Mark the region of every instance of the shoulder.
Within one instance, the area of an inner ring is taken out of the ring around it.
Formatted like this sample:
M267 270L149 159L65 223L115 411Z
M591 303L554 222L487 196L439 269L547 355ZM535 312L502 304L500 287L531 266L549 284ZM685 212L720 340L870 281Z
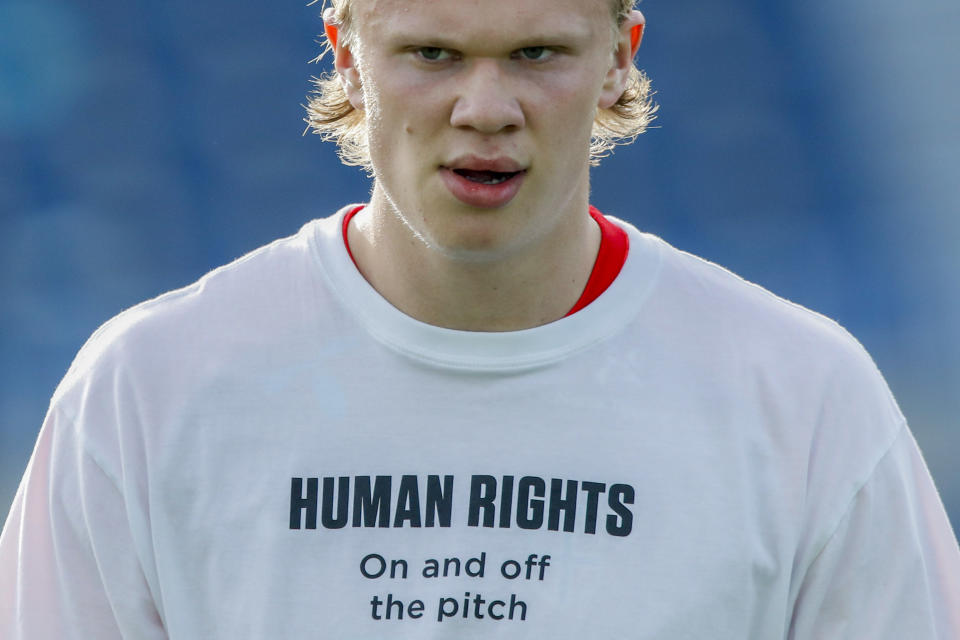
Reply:
M785 299L709 261L665 245L663 261L658 283L658 312L670 317L683 339L699 345L728 370L731 365L736 367L737 373L752 384L768 386L769 393L819 404L829 399L835 400L831 406L848 406L858 401L885 413L896 431L903 419L875 362L860 342L837 322L821 314Z
M777 471L771 483L782 482L799 522L798 556L807 562L821 549L854 499L899 442L910 441L907 423L881 372L862 344L837 322L783 298L708 261L676 249L661 240L641 234L642 242L653 243L661 254L656 282L641 316L635 323L631 339L644 346L642 364L655 366L657 376L668 381L663 388L678 389L682 403L702 408L725 437L740 443L751 453L747 459ZM774 492L772 483L764 490Z
M748 365L761 366L788 374L792 371L806 375L829 375L831 370L857 369L869 377L879 375L876 365L859 341L833 319L784 298L710 261L675 248L659 238L640 233L648 243L655 244L661 256L654 291L654 304L647 310L658 322L669 323L678 339L701 345L719 358Z
M645 362L654 361L659 374L681 386L688 401L711 407L716 416L733 416L737 424L737 437L749 434L792 461L792 472L815 504L811 508L837 514L862 484L905 428L905 420L877 365L858 340L834 320L784 299L710 262L674 248L658 239L641 234L644 242L654 243L661 255L655 285L642 314L635 323L632 338L644 345Z
M295 235L276 240L206 274L194 283L143 302L122 312L102 325L81 348L53 397L54 403L106 376L128 375L132 370L154 367L156 375L176 375L176 371L201 365L213 353L223 353L256 339L256 334L273 335L293 329L300 319L292 305L309 295L323 297L323 278L316 266L312 237L323 227L330 226L332 218L310 221Z
M674 253L676 283L688 282L687 302L706 318L704 331L719 344L722 357L738 367L732 375L742 385L740 390L761 407L769 423L791 431L790 438L798 450L811 521L832 522L870 477L879 463L908 429L903 414L879 368L861 342L835 320L783 298L720 267L683 252Z

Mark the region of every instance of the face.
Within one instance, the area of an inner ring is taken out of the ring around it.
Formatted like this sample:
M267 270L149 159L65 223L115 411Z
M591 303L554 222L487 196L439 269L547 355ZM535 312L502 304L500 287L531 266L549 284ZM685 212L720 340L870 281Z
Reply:
M373 206L388 207L423 243L446 254L468 258L496 258L541 240L586 211L590 135L596 109L608 107L619 99L632 57L626 27L614 38L610 0L355 0L351 45L338 51L336 64L354 106L365 111L375 182Z

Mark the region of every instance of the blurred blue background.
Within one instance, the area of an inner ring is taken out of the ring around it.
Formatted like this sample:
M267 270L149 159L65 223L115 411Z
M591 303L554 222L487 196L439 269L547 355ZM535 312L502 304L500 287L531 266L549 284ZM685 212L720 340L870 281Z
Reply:
M956 529L960 523L960 215L960 4L953 0L839 0L817 4L765 0L664 2L645 2L648 27L639 61L652 77L661 109L656 128L606 161L594 174L594 204L686 250L705 256L783 296L837 319L864 343L884 372L916 434ZM318 53L319 7L295 3L90 0L82 5L64 0L0 0L0 516L5 515L29 456L51 393L84 340L98 325L130 305L199 278L204 272L367 195L368 183L359 171L339 166L333 146L300 134L308 79L325 68L306 64Z

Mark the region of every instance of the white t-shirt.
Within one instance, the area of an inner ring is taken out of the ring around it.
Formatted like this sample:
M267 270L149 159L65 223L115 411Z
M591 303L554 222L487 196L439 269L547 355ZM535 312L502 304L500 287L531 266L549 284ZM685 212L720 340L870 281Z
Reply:
M570 317L530 330L500 333L463 332L428 326L402 314L376 293L355 269L341 240L340 211L169 294L124 312L93 335L58 388L0 541L0 637L7 639L390 638L897 639L960 638L960 551L918 449L882 378L862 347L835 324L629 226L630 254L618 278L594 303Z

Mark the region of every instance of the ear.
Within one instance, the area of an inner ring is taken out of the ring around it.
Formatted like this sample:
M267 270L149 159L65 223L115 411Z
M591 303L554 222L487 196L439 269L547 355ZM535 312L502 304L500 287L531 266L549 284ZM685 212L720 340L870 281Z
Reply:
M612 107L620 98L625 90L630 71L633 65L633 60L640 46L645 26L645 18L640 11L632 10L618 30L619 35L617 45L613 58L613 64L609 70L605 79L598 104L599 108L606 109Z
M328 8L323 12L324 30L334 56L334 66L342 86L348 99L355 109L362 110L364 103L359 71L356 65L356 60L349 48L343 44L339 36L339 28L335 21L333 8Z

